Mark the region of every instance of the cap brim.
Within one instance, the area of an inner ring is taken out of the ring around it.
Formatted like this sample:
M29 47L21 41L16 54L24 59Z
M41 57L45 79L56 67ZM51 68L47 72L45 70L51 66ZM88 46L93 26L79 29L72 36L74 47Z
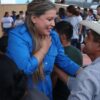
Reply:
M85 26L89 28L90 29L91 29L96 32L100 35L100 22L96 21L92 21L84 20L80 22L80 24Z

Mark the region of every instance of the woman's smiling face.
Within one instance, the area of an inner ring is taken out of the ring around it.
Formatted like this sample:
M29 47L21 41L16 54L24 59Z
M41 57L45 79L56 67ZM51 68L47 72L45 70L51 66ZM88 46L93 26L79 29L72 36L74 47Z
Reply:
M39 34L47 36L50 35L50 31L55 25L55 20L54 22L56 15L56 10L55 9L51 9L51 10L46 11L44 14L38 17L36 16L32 16L32 22L33 22L35 27L37 30L37 31Z

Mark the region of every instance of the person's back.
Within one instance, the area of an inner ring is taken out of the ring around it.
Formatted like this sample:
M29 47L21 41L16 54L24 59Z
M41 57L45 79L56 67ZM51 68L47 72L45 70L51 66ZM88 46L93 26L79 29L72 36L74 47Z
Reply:
M9 14L9 12L5 12L5 14L1 20L1 27L4 34L5 35L7 35L9 32L13 27L13 21L14 23L13 19Z
M71 42L72 32L73 34L73 27L72 26L69 22L63 21L59 22L55 25L56 32L57 31L58 32L62 43L64 47L64 51L67 56L72 60L77 63L77 64L82 66L83 62L83 59L82 54L80 50L73 46L72 46L70 42ZM69 89L68 88L64 82L60 79L57 79L57 82L55 87L54 88L53 94L54 96L54 100L62 100L60 99L65 100L68 98L68 97L70 93Z
M16 17L16 19L14 23L15 27L16 26L23 24L24 24L24 22L20 17L18 14Z
M81 51L75 47L71 45L69 46L64 47L65 54L67 54L69 58L70 58L75 62L80 65L83 65L83 59Z
M75 47L71 45L71 39L73 35L73 27L70 23L65 21L60 21L62 22L58 22L55 26L55 28L58 33L60 37L60 39L64 48L64 51L67 56L69 56L69 58L70 58L79 65L83 65L83 59L81 51Z
M77 11L74 5L69 5L67 8L67 14L68 18L69 19L65 20L72 24L73 28L73 35L71 39L72 39L71 42L71 44L79 49L80 49L79 35L81 32L81 27L79 23L80 23L81 20L82 22L82 17L80 16L79 11Z
M25 80L26 82L25 78L22 73L17 70L17 67L15 63L5 55L4 54L0 54L0 100L21 100L21 99L24 95L26 89L26 85Z

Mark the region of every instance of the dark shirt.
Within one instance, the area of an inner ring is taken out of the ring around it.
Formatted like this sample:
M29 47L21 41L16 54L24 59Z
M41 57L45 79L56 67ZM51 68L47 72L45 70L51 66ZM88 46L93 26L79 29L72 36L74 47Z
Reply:
M81 51L75 47L71 45L69 46L64 47L65 54L69 56L68 57L79 65L81 65L82 67L83 63L83 59Z

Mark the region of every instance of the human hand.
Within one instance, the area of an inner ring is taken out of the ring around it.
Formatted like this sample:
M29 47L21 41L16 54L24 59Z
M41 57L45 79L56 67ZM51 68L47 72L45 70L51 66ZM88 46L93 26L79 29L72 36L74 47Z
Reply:
M68 82L69 75L66 73L61 69L56 66L54 66L54 71L58 78L61 80L66 84L67 80Z
M50 48L51 44L51 36L43 36L41 39L41 45L40 43L41 47L41 51L45 54L47 53L49 48Z

